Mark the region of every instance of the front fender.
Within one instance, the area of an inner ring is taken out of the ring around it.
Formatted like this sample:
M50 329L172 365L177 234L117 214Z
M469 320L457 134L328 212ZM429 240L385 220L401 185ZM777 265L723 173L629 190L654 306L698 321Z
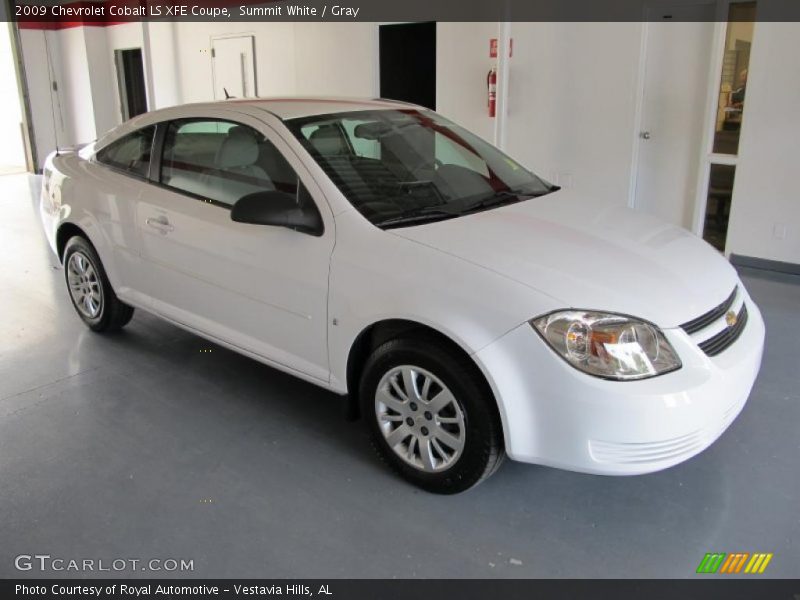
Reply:
M439 332L461 347L467 354L472 355L503 335L536 315L558 308L555 300L513 280L453 256L375 228L353 213L337 217L337 243L331 262L328 336L332 388L347 393L347 364L349 353L361 332L374 323L392 319L400 319L419 323Z

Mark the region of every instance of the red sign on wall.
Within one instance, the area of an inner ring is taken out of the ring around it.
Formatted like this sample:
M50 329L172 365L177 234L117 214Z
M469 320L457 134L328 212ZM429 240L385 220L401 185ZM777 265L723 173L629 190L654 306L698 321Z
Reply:
M490 55L489 53L490 58L497 58L498 52L498 38L491 38L490 41ZM509 41L509 57L513 57L513 37Z

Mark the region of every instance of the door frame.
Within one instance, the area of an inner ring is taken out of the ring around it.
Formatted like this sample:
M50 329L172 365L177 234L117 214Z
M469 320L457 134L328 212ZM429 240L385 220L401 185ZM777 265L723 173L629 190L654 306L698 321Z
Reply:
M126 86L127 80L127 76L125 72L124 66L121 62L122 53L126 51L137 50L141 51L143 80L145 91L145 102L147 106L147 111L151 111L147 90L147 77L144 56L144 48L141 46L133 46L129 47L113 48L113 60L117 82L118 107L121 119L121 123L133 117L125 116L129 111Z
M8 28L12 57L14 63L22 124L23 149L25 157L27 171L31 173L38 173L38 155L30 101L30 97L19 29L17 23L9 22L5 24Z
M251 47L253 66L253 84L254 86L252 98L258 98L258 80L257 65L256 42L256 33L252 31L234 33L214 35L210 36L209 53L211 62L212 80L212 96L217 100L215 95L217 87L216 82L216 59L214 46L214 42L218 40L231 39L243 37L249 37L251 40Z
M713 141L713 119L714 111L712 102L718 85L722 66L722 54L727 23L727 5L736 0L683 0L679 2L672 0L655 0L647 3L643 9L642 31L640 38L640 48L636 79L636 91L632 137L632 152L628 196L628 207L637 208L636 200L640 160L640 135L643 129L643 113L645 94L649 34L651 24L649 20L653 12L683 5L710 5L715 7L716 19L712 36L712 54L709 58L709 79L706 92L703 126L703 137L696 159L700 164L697 181L692 217L692 232L702 236L703 221L697 226L698 213L702 217L705 211L706 198L702 197L702 210L700 209L701 197L707 190L710 167L703 163L707 156L709 146ZM720 16L725 13L725 21L720 22Z
M713 147L719 99L719 91L722 74L725 50L725 45L729 23L728 18L730 5L744 0L716 0L716 10L715 35L713 49L710 77L706 101L706 112L704 121L703 144L701 149L699 174L695 198L692 222L692 232L701 237L704 229L707 205L710 174L712 165L726 165L736 167L738 163L739 150L741 146L741 132L739 140L739 148L736 155L713 153Z

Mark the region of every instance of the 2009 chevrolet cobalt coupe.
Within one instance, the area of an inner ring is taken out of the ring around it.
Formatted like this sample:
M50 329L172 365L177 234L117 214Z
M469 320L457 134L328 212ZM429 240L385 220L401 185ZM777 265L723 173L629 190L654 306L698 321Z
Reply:
M492 475L506 455L515 460L598 474L641 474L673 466L705 449L726 429L745 404L760 365L765 331L761 315L728 261L701 240L683 230L622 207L603 204L550 184L484 141L430 110L398 102L339 99L256 99L174 107L139 116L78 151L51 155L46 163L40 210L48 240L63 264L69 296L80 318L95 332L122 328L138 307L229 348L348 397L358 406L380 456L403 477L430 491L455 494Z

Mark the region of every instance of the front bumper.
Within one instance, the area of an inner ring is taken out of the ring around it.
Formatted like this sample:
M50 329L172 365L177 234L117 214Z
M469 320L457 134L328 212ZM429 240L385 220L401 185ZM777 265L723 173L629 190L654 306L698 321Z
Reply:
M723 352L712 358L703 353L693 339L680 328L663 331L683 362L682 369L642 381L608 381L584 374L565 362L525 323L477 353L475 357L489 380L497 399L504 428L507 454L514 460L597 474L620 475L642 474L666 468L684 461L705 449L723 433L743 408L760 368L765 332L760 312L742 286L743 299L749 314L749 319L738 340Z

